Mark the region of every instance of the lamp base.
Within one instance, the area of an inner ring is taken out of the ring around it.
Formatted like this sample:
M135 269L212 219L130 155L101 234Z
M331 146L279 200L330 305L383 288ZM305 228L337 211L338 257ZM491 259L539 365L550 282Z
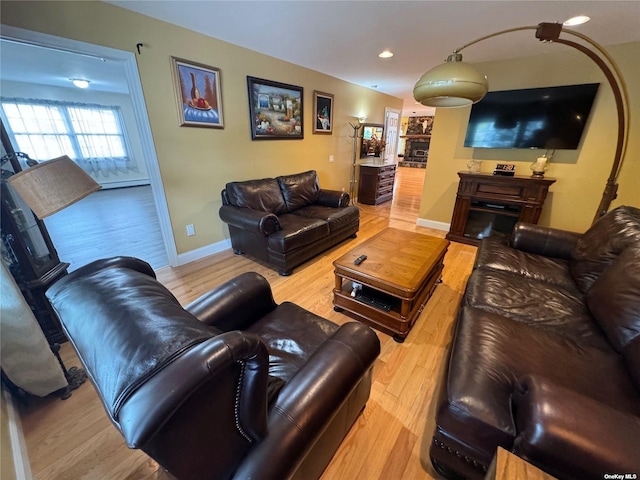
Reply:
M543 178L544 176L544 172L533 172L531 176L533 178Z

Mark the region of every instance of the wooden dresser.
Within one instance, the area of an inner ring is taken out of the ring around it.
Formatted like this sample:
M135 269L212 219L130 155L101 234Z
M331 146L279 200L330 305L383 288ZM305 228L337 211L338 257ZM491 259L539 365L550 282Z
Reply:
M379 165L366 163L360 165L359 183L358 192L358 202L370 205L376 205L387 201L393 199L393 191L396 168L396 164L383 164Z
M509 237L517 221L537 224L550 186L556 181L551 178L538 178L522 176L503 176L486 173L476 173L458 172L460 180L449 233L446 237L450 240L478 246L482 238L489 236L498 236Z

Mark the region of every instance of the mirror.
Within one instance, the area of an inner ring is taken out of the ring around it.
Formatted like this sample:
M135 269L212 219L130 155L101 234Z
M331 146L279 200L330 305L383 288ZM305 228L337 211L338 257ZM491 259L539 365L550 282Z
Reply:
M380 157L385 146L384 133L384 126L381 124L366 123L361 126L363 127L360 154L360 158L371 157Z

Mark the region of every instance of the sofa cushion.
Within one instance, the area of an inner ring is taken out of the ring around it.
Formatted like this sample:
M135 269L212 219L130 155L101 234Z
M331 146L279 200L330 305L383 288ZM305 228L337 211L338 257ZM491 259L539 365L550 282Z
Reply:
M278 215L287 211L287 206L285 202L277 180L270 178L254 180L239 182L231 182L226 184L226 193L230 203L235 206L272 213Z
M284 176L280 176L276 178L285 201L288 211L291 212L307 205L310 205L316 202L320 189L317 174L315 170L311 170L301 173Z
M317 205L309 205L292 212L292 214L308 218L322 220L328 222L329 228L331 232L336 232L354 223L359 221L359 209L355 206L349 206L342 208L336 208Z
M611 346L594 320L583 300L583 296L576 288L566 289L509 272L482 267L475 270L469 278L464 297L464 304L486 311L505 316L514 321L520 322L573 340L577 342L611 351Z
M272 252L285 253L323 239L330 234L328 222L322 220L306 218L298 215L288 214L284 214L279 217L280 224L283 229L267 236L268 247Z
M513 417L511 398L519 379L526 374L539 375L553 382L615 407L638 413L640 409L637 395L630 383L622 358L613 352L585 346L568 338L495 314L464 306L460 311L451 348L450 363L446 380L443 384L445 405L437 406L437 425L461 442L480 448L495 449L496 444L509 448L516 431Z
M611 265L600 276L593 284L586 295L587 304L593 316L618 352L622 353L626 345L640 336L640 248L629 247L625 249Z
M284 302L275 309L248 327L247 331L258 335L266 346L269 354L269 374L286 382L304 365L315 351L338 329L338 325L314 314L290 302ZM290 328L295 322L296 328Z
M477 253L475 264L476 268L483 267L512 272L534 280L542 281L568 289L575 290L575 283L572 277L567 260L528 253L518 249L512 248L494 237L487 237L482 240Z
M593 283L626 247L634 245L640 246L640 209L629 206L620 206L609 212L602 217L585 232L577 242L572 254L570 265L572 275L579 288L586 293Z

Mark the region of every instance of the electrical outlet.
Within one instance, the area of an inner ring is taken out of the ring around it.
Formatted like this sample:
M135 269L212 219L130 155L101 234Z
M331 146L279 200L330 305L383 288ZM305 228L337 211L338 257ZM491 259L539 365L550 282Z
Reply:
M334 162L334 155L329 155L329 162L332 163Z
M193 224L187 224L186 227L187 234L188 236L192 236L195 235L195 229Z

